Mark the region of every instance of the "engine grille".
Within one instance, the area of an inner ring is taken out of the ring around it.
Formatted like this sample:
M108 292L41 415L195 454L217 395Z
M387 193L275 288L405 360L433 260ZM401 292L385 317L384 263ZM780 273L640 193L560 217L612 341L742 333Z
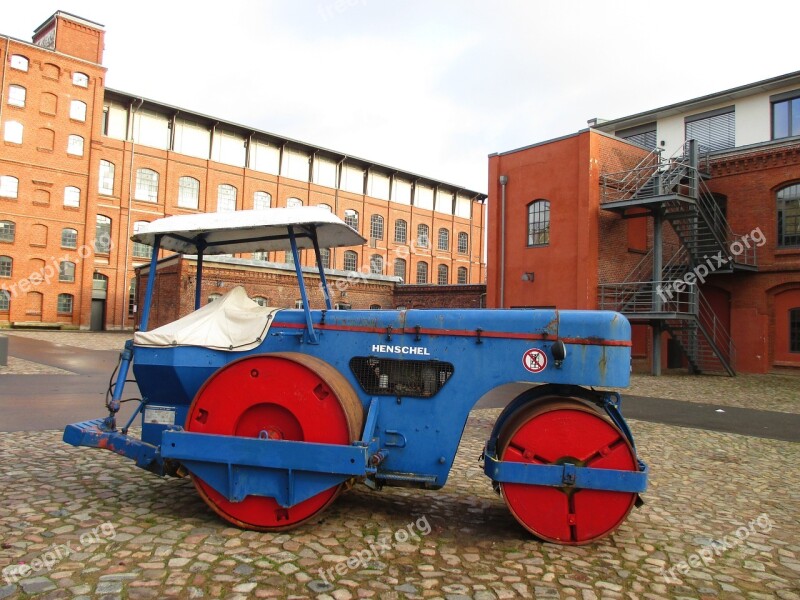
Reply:
M364 391L370 395L385 396L432 397L441 390L454 372L453 364L436 360L402 360L372 357L355 357L350 360L350 368Z

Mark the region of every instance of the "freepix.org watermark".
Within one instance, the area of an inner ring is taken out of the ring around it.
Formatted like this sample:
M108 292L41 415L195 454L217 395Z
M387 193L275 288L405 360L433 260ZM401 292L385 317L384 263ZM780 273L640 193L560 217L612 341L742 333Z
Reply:
M697 568L702 564L706 567L715 562L713 557L719 557L724 553L742 544L749 538L751 534L756 533L756 526L759 530L758 533L768 533L773 529L774 525L768 514L762 513L756 519L752 520L745 526L738 527L732 534L724 536L721 540L716 540L701 547L698 551L693 553L669 569L664 567L661 574L666 584L682 584L683 582L676 574L687 576L693 568Z
M331 584L337 576L341 577L349 571L360 567L364 569L368 568L370 561L377 559L386 552L393 549L395 543L404 543L413 538L417 540L431 533L431 527L426 516L422 516L405 527L397 530L391 535L380 536L366 548L359 551L353 551L352 555L345 561L340 562L324 571L321 567L318 572L321 580L326 584Z
M731 243L728 249L729 253L727 257L723 256L722 251L710 257L704 255L705 262L700 263L682 277L657 286L656 291L664 302L672 300L675 294L684 292L687 286L695 285L697 283L705 283L707 277L719 269L724 267L751 247L761 247L767 242L762 230L758 227L752 231Z
M12 584L45 570L50 571L54 566L74 553L84 551L91 546L112 540L117 536L113 523L105 522L92 529L81 534L77 542L71 541L64 544L54 544L39 556L35 558L28 563L9 565L1 571L6 584Z

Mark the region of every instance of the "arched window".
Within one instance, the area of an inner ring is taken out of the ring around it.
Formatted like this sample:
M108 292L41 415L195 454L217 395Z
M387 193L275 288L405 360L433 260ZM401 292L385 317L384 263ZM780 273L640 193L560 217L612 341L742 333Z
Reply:
M5 313L10 312L10 294L5 290L0 290L0 312Z
M406 260L401 258L395 258L393 268L393 273L395 277L399 277L401 279L401 283L405 282L406 276Z
M253 301L260 306L264 307L268 306L268 299L264 297L258 296L252 298Z
M460 232L458 235L458 244L457 249L459 254L468 254L468 249L469 243L468 245L469 235L465 232Z
M10 67L13 69L19 70L27 72L29 67L29 61L26 57L22 55L15 54L10 57Z
M26 88L22 86L16 85L9 85L8 102L9 106L24 107L26 102Z
M99 175L98 190L100 194L107 195L113 195L114 189L115 164L106 160L101 160L99 164Z
M344 252L344 270L349 271L357 271L358 256L357 252L348 250Z
M156 171L148 168L139 168L136 173L136 182L134 198L138 200L150 202L157 202L158 197L159 175Z
M72 76L72 83L77 86L87 88L89 81L89 77L85 73L79 72L74 72Z
M23 133L24 129L22 124L16 121L6 121L4 128L4 141L13 143L22 144L23 140Z
M320 208L327 211L328 212L332 212L332 208L330 205L323 203L316 205Z
M63 203L65 207L74 207L76 208L80 206L80 189L76 187L72 186L67 186L64 190L64 201Z
M424 248L428 248L430 234L428 225L424 224L419 224L417 230L417 246Z
M449 284L449 269L447 265L441 264L437 268L437 283L440 285L445 285Z
M528 246L545 246L549 244L550 226L550 202L546 200L537 200L528 204L527 243Z
M298 198L294 197L289 197L286 202L286 206L287 208L291 208L303 206L303 202Z
M61 247L64 248L73 249L77 248L77 238L78 234L77 230L70 228L63 228L61 234Z
M236 210L237 190L234 186L227 184L220 184L218 187L217 212L231 212Z
M407 243L407 223L404 219L399 219L395 221L394 236L394 241L397 243Z
M194 178L187 176L183 176L179 178L178 195L178 206L184 208L197 209L199 204L199 197L200 181Z
M57 310L58 314L63 315L71 315L73 312L73 303L74 299L72 294L59 294L57 298Z
M152 247L146 244L134 241L132 254L134 258L143 258L147 259L151 258L152 251ZM138 233L144 225L149 223L146 221L137 221L134 223L133 230L134 234Z
M425 261L417 263L416 284L424 284L428 283L428 265Z
M18 198L18 178L11 176L4 175L0 177L0 197L13 198Z
M111 228L112 220L108 217L104 215L97 215L96 220L96 229L94 246L97 253L104 254L109 253L111 246Z
M449 251L449 230L445 228L440 228L438 231L438 250Z
M459 267L457 271L457 280L458 284L468 284L468 271L466 267Z
M357 211L350 209L344 211L345 216L344 220L346 224L352 228L357 231L359 230L359 216Z
M83 156L84 150L84 138L78 135L68 135L67 153L71 155L78 156Z
M75 263L70 261L63 261L59 263L59 282L75 282Z
M0 221L0 242L8 242L13 243L15 240L15 230L16 226L14 221Z
M222 297L222 294L217 293L213 293L208 296L207 303L210 303Z
M795 184L783 188L777 192L777 224L778 236L777 247L791 247L800 246L800 184Z
M380 215L372 215L370 221L370 238L382 240L384 235L384 218Z
M326 248L320 248L320 255L321 265L323 269L330 269L330 250Z
M373 254L370 258L370 273L375 274L383 274L383 259L381 255L377 254Z
M5 278L9 278L12 276L13 268L13 259L8 256L0 256L0 277Z
M86 118L87 108L87 104L79 100L71 100L70 105L70 110L69 114L70 118L78 121L85 122Z
M263 210L271 208L271 196L268 192L262 191L255 191L253 198L253 208L256 210Z
M381 305L379 304L371 304L370 306L370 310L379 310L381 309Z

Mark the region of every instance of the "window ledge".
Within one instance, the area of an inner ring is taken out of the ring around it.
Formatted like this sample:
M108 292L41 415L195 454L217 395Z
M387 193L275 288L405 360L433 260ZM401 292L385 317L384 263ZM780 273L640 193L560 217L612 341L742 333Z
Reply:
M67 280L59 279L59 283L73 283L75 282L74 278L73 280Z
M36 206L49 206L50 204L46 202L36 201L32 201L32 204Z
M800 255L800 247L793 248L785 248L777 249L773 252L775 256L785 256Z
M4 140L4 144L7 146L16 147L22 147L22 143L13 142L8 140Z
M80 207L79 206L75 207L71 206L63 206L63 209L71 211L79 211L80 209Z
M46 246L46 244L36 243L31 243L30 246L33 247L45 248Z
M799 355L797 361L775 360L773 362L773 366L794 367L800 367L800 357Z
M47 153L53 153L53 149L51 148L37 147L37 151Z

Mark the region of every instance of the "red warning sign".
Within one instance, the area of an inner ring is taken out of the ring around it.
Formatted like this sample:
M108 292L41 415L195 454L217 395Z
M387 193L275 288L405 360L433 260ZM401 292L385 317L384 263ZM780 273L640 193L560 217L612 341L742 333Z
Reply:
M522 360L524 368L532 373L539 373L543 371L547 365L547 357L543 350L541 350L536 348L526 351Z

